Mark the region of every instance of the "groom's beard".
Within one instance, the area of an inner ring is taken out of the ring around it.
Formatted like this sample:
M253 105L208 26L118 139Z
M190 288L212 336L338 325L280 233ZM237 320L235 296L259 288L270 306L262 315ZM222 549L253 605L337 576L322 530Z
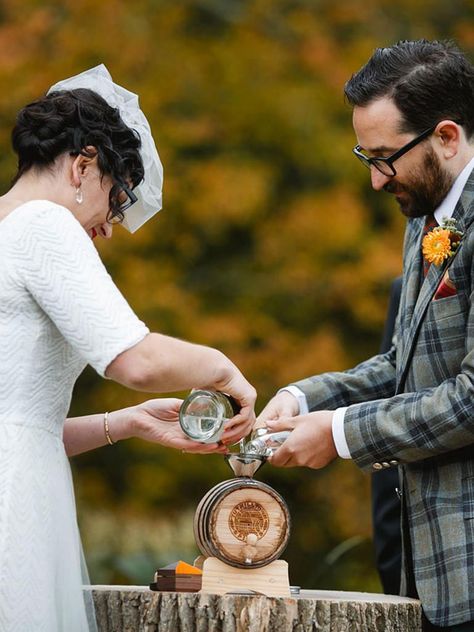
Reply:
M397 181L397 176L383 187L386 192L394 194L402 212L407 217L414 218L431 214L437 209L448 193L455 178L443 168L438 157L431 147L425 153L422 167L414 171L402 182Z

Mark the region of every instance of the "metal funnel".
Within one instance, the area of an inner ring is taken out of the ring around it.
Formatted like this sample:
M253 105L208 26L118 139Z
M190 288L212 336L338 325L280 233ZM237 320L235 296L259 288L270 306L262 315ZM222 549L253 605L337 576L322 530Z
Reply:
M266 457L261 455L240 453L229 453L224 457L234 473L236 477L247 477L252 478L257 471L266 461Z

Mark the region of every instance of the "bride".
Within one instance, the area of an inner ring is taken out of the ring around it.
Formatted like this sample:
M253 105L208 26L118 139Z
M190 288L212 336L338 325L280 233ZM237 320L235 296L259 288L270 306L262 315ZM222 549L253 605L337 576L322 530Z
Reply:
M106 271L93 244L93 237L111 238L114 223L121 222L133 232L161 207L161 166L148 125L133 94L114 84L105 67L101 66L54 86L47 95L20 110L12 135L13 147L18 156L18 170L10 190L0 198L0 628L3 632L24 631L47 632L84 632L96 629L92 607L84 602L82 587L85 579L68 456L134 436L191 452L218 452L248 433L254 419L255 391L231 361L217 350L154 333L134 314ZM75 381L88 363L102 376L133 389L155 393L207 386L230 394L240 403L240 411L228 424L221 443L205 446L185 438L176 422L180 399L154 399L129 409L66 420Z

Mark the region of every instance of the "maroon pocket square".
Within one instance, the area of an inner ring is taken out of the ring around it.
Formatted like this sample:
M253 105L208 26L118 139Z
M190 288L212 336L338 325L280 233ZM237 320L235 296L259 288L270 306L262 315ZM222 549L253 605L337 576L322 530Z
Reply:
M449 276L449 271L447 270L444 275L442 280L438 287L434 296L434 300L438 300L444 298L456 295L457 293L457 288L451 280Z

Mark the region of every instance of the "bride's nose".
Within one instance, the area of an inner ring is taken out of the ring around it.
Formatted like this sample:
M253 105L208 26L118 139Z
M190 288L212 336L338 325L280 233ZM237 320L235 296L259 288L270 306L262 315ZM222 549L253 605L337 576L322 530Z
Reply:
M97 234L101 236L102 238L106 239L110 239L112 236L113 231L113 227L110 223L106 222L102 223L97 229Z

